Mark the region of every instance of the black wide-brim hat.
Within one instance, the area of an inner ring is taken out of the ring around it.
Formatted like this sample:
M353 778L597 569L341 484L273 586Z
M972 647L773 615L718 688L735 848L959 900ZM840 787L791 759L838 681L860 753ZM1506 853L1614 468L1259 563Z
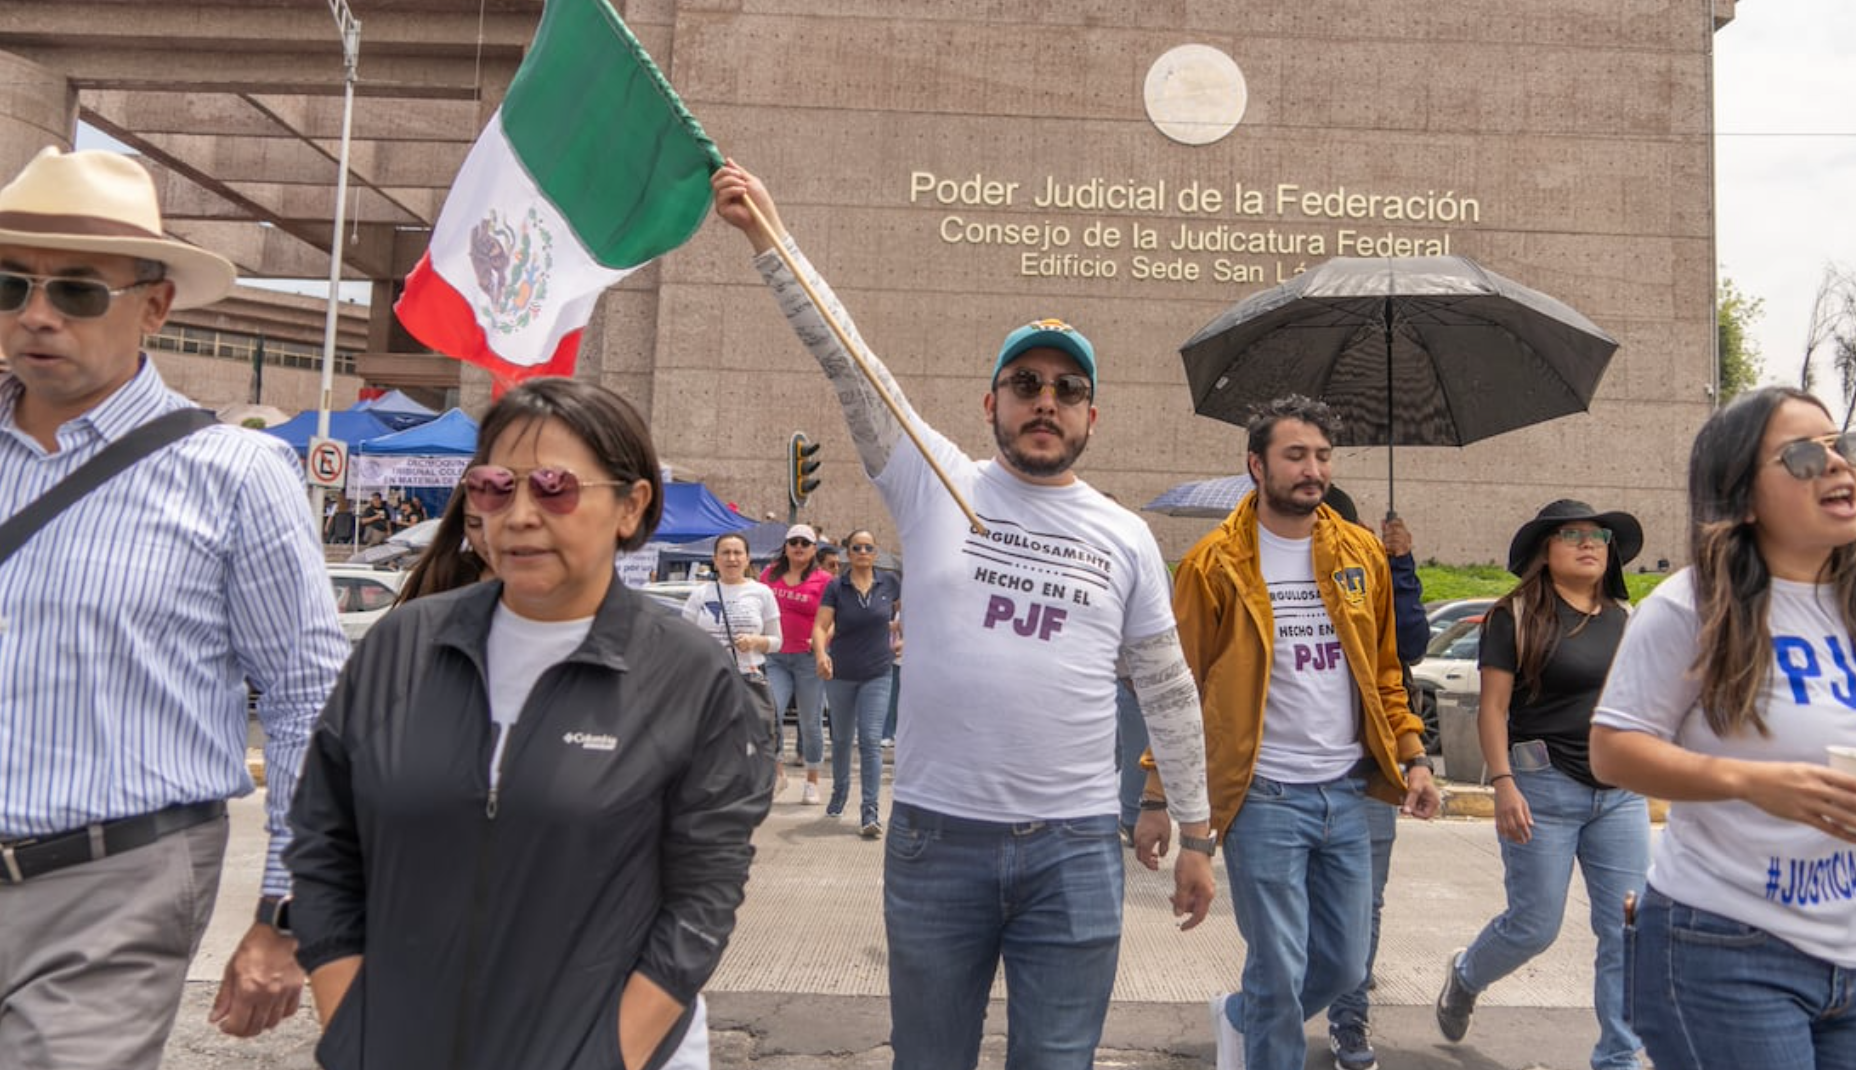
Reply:
M1544 538L1567 522L1590 521L1612 532L1605 578L1605 591L1611 598L1622 600L1628 597L1623 577L1623 566L1636 558L1643 546L1643 534L1640 522L1629 513L1618 511L1600 513L1585 502L1561 498L1542 507L1535 518L1522 525L1511 540L1507 570L1519 577L1534 556Z

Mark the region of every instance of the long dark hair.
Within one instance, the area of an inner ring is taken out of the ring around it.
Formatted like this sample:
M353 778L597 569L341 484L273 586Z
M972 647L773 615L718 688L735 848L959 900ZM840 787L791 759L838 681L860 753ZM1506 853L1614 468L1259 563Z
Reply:
M551 418L559 421L595 455L608 478L630 484L642 479L648 482L651 498L631 536L615 541L618 551L633 551L648 542L661 520L663 508L662 475L647 423L627 400L607 388L577 380L555 377L532 379L506 393L487 413L480 429L477 450L470 463L474 466L486 463L489 451L503 433L515 427L537 424Z
M1788 401L1802 401L1829 413L1821 401L1811 394L1790 387L1769 387L1743 394L1711 416L1698 433L1692 449L1689 472L1690 544L1695 604L1700 623L1699 650L1690 671L1701 678L1700 702L1710 727L1723 739L1750 727L1764 737L1770 733L1758 702L1772 670L1769 619L1771 573L1756 544L1756 521L1750 520L1755 480L1767 460L1761 453L1765 431L1775 413ZM1833 586L1846 633L1856 634L1856 544L1834 548L1818 580Z
M1542 692L1542 673L1554 654L1561 639L1578 633L1593 619L1589 616L1563 637L1557 602L1558 598L1548 563L1548 535L1543 535L1535 547L1517 585L1498 600L1497 607L1506 608L1514 620L1517 682L1526 682L1529 700L1537 700ZM1616 603L1606 591L1602 576L1594 585L1593 593L1602 612ZM1615 549L1607 547L1609 553L1616 554Z
M431 542L408 573L396 602L396 606L420 597L440 593L479 582L489 568L486 562L473 548L466 545L466 506L464 489L460 484L452 492Z

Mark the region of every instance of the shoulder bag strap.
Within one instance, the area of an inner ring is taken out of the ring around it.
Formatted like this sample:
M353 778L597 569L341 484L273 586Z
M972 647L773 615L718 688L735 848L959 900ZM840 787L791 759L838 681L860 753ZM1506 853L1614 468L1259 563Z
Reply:
M206 410L189 408L174 411L145 422L105 448L0 526L0 564L4 562L63 511L99 486L146 456L199 430L217 423L215 416Z
M738 671L742 671L739 657L732 632L732 626L729 620L727 602L723 588L718 578L716 584L718 599L718 612L723 622L728 639L727 647Z

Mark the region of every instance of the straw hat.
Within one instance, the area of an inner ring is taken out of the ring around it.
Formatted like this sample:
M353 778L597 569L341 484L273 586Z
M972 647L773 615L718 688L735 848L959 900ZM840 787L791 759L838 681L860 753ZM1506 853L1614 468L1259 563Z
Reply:
M160 261L176 290L172 308L185 309L211 304L232 291L237 271L226 258L165 236L154 183L147 171L129 157L99 149L66 153L48 146L0 191L0 245L100 253Z

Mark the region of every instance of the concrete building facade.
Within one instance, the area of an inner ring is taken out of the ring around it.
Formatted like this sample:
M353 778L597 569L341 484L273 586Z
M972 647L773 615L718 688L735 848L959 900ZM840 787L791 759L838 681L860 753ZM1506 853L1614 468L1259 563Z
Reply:
M1400 448L1396 505L1415 530L1420 556L1455 562L1500 560L1512 530L1546 500L1569 495L1638 513L1647 531L1646 561L1683 559L1687 446L1712 405L1714 330L1711 37L1733 8L1719 0L1651 0L1545 6L1525 0L1447 0L1431 4L1041 0L634 0L617 6L723 150L767 178L790 226L926 418L978 456L993 450L980 408L994 351L1008 329L1051 315L1085 330L1101 353L1100 425L1078 469L1093 484L1136 507L1178 481L1243 470L1242 431L1192 415L1177 347L1227 305L1328 256L1456 252L1573 305L1622 342L1590 412L1462 448ZM803 515L835 535L857 524L894 534L856 462L831 392L761 291L739 236L716 223L658 265L630 278L601 303L579 370L628 394L649 411L660 451L754 515L786 512L784 446L796 429L823 443L823 484ZM387 119L361 105L357 120L382 146L355 167L370 206L409 213L369 265L379 283L368 350L397 350L380 310L415 243L404 237L442 198L396 194L393 182L422 183ZM506 41L540 6L489 3L492 50L471 105L423 110L425 156L458 160L514 60ZM382 1L395 47L420 59L426 101L451 100L437 64L478 4ZM27 106L0 102L0 157L74 108L42 77ZM1335 474L1371 518L1387 506L1384 450L1344 449ZM1168 556L1180 555L1211 521L1151 517ZM55 72L55 59L0 17L0 49ZM125 114L130 104L83 83L75 111ZM186 147L177 132L139 144L163 167ZM220 158L252 183L266 176L250 151ZM430 13L422 49L395 19ZM483 379L465 372L466 400L484 400Z

